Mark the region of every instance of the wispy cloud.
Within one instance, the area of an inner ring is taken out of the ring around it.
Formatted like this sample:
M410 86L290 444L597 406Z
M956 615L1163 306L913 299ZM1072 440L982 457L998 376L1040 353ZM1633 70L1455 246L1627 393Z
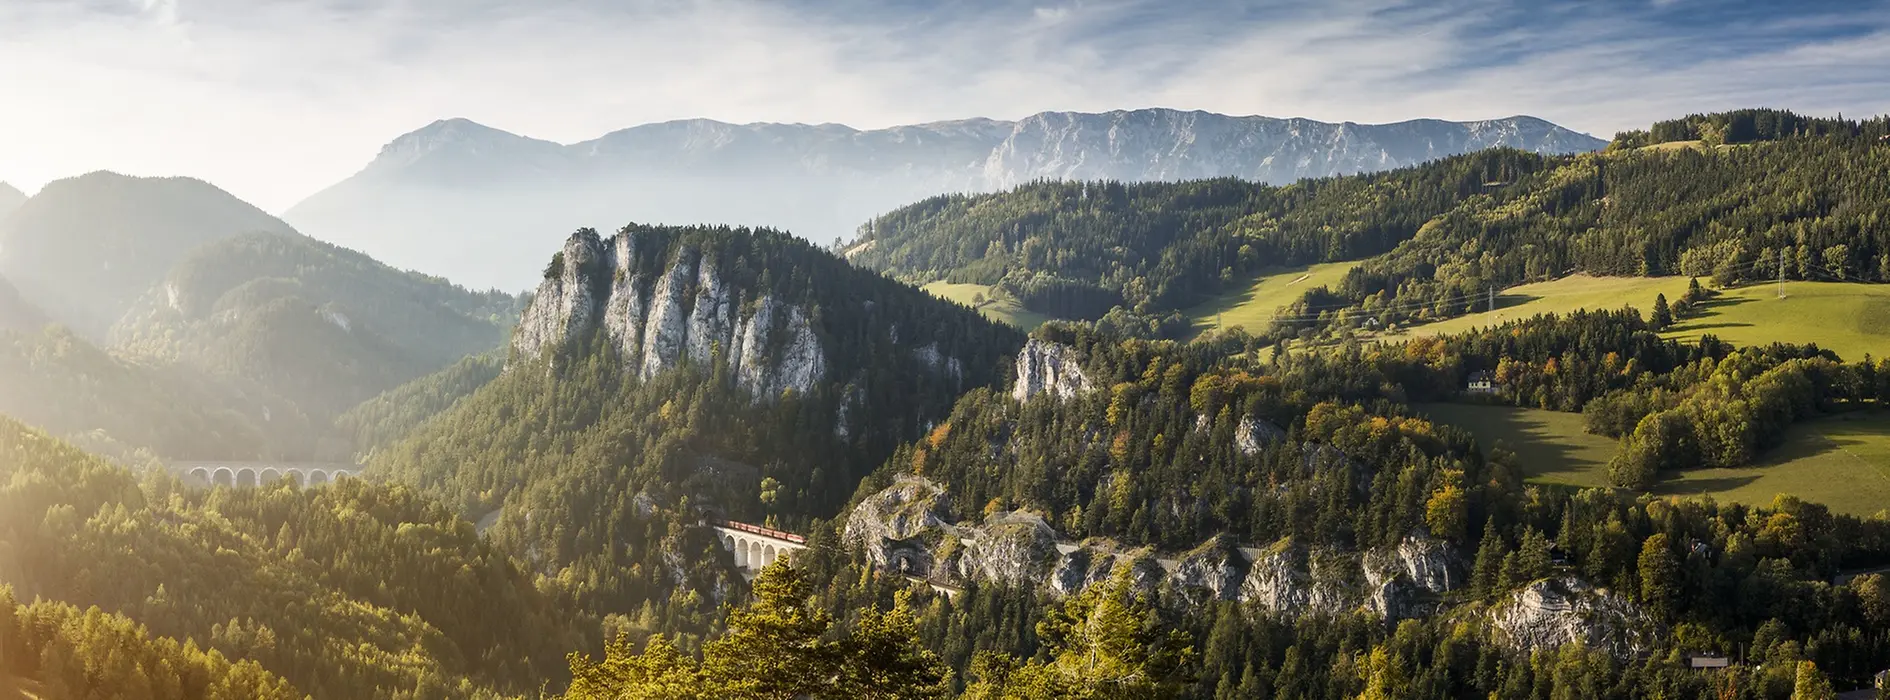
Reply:
M488 0L87 0L0 0L0 176L28 186L95 168L204 177L275 211L353 172L390 138L440 117L460 116L539 137L572 142L635 123L700 116L736 121L840 122L865 127L973 116L1014 117L1049 109L1097 110L1158 106L1354 121L1535 115L1600 135L1681 113L1763 104L1816 112L1890 112L1890 5L1884 2L1702 3L1614 0L1581 3L1370 0L1287 2L1123 0L970 0L942 5L918 0L545 0L537 3Z

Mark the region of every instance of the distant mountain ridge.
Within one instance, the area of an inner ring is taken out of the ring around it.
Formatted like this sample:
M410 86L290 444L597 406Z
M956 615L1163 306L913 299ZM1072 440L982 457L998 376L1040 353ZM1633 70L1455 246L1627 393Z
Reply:
M53 182L0 219L0 273L12 281L24 298L92 340L99 340L125 310L197 246L246 233L296 234L288 224L204 181L184 177L146 178L101 171Z
M9 183L0 182L0 217L4 217L11 213L28 199L27 195Z
M1046 112L1015 121L970 119L866 130L831 124L732 124L702 119L647 124L568 145L521 136L461 119L441 120L390 142L362 171L291 208L284 217L305 232L403 266L448 276L470 285L521 289L536 282L512 262L536 258L559 245L544 232L636 222L768 225L821 241L853 234L855 227L876 214L940 193L993 191L1040 179L1147 181L1234 177L1270 183L1383 170L1493 147L1561 154L1600 149L1606 142L1530 116L1466 122L1423 120L1373 125L1158 109L1098 113Z
M19 295L19 292L5 278L0 278L0 330L30 330L46 323L45 315Z
M387 389L502 345L520 305L513 296L468 291L445 280L391 268L363 254L319 241L205 181L188 178L145 178L98 172L52 183L0 220L0 393L0 411L117 455L146 447L165 457L307 457L330 446L318 434L332 417ZM345 457L347 445L333 443L329 458ZM70 329L40 332L49 323Z

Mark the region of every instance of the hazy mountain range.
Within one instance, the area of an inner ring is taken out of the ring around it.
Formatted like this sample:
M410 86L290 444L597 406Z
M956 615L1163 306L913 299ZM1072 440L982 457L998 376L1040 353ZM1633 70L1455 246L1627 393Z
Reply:
M0 217L4 217L22 204L27 200L27 196L18 189L7 183L0 181Z
M184 177L156 178L132 177L101 171L50 183L0 218L0 274L11 280L28 300L89 338L100 338L130 305L199 245L244 233L294 234L286 223L206 182Z
M304 236L279 219L208 183L190 178L149 178L97 172L50 183L24 202L0 212L0 396L0 412L69 435L152 450L166 457L249 457L267 453L309 459L329 418L386 389L502 344L518 311L512 296L472 293L438 278L393 269L367 256ZM68 326L73 332L40 332L47 323ZM345 456L346 446L338 446L329 456ZM194 386L185 397L175 387Z
M1046 112L1016 121L970 119L863 131L840 125L746 124L691 120L637 126L569 145L520 136L462 119L439 121L393 140L362 171L294 206L283 217L305 233L368 253L397 266L443 275L470 286L524 289L537 280L516 261L540 259L574 228L589 226L610 230L629 222L771 225L820 242L849 236L871 216L938 193L999 190L1038 179L1178 180L1230 176L1270 183L1394 168L1500 145L1548 154L1597 150L1606 142L1529 116L1470 122L1421 120L1375 125L1150 109L1102 113Z

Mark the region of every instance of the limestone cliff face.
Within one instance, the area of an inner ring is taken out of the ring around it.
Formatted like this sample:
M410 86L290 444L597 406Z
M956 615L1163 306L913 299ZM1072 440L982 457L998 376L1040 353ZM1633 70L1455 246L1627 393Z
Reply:
M846 542L859 544L874 565L884 569L916 575L927 575L937 566L937 554L948 554L956 546L945 546L949 537L954 545L959 531L945 521L951 511L950 501L943 488L924 478L902 476L891 486L862 501L849 514L843 535Z
M522 317L511 345L519 357L536 357L549 348L577 339L601 327L629 371L646 380L686 362L704 367L725 361L736 382L759 400L775 398L788 391L808 392L828 374L826 354L805 310L779 301L763 290L738 289L728 282L714 257L685 244L670 252L650 280L640 270L636 237L623 235L604 240L587 231L574 234L566 243Z
M1264 549L1253 552L1251 565L1241 588L1242 598L1268 611L1282 615L1331 614L1357 608L1361 603L1356 587L1347 584L1356 577L1349 558L1306 547L1292 540L1281 540Z
M1047 392L1060 400L1072 398L1091 389L1092 383L1080 366L1075 349L1065 345L1031 337L1018 355L1016 362L1016 381L1012 394L1013 398L1021 402Z
M1447 544L1415 532L1395 547L1359 553L1309 547L1288 539L1260 548L1243 548L1227 536L1218 536L1187 552L1164 556L1147 547L1128 547L1104 538L1066 542L1042 517L1026 512L995 512L980 522L951 523L951 500L946 489L922 477L902 476L890 487L866 498L849 514L844 535L847 542L860 545L875 565L940 582L960 585L976 581L1038 586L1055 595L1073 595L1117 575L1127 575L1133 584L1145 590L1163 588L1195 602L1242 601L1280 615L1321 615L1363 610L1394 619L1433 613L1438 595L1462 586L1462 557Z
M1607 649L1618 658L1627 659L1645 651L1648 645L1650 621L1640 609L1627 599L1573 577L1543 579L1513 593L1490 612L1490 621L1499 633L1499 638L1516 650L1527 652L1555 650L1570 642L1580 641L1592 648Z
M1366 603L1375 613L1388 618L1399 619L1423 616L1434 610L1436 597L1465 584L1464 559L1449 543L1431 538L1421 533L1412 533L1395 547L1368 552L1362 560L1368 598Z

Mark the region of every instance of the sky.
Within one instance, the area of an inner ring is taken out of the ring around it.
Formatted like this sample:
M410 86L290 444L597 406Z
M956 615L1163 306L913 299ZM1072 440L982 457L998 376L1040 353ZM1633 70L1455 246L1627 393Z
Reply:
M641 123L686 118L844 124L862 128L970 117L1016 118L1042 111L1163 107L1370 123L1419 118L1476 119L1529 114L1602 137L1688 113L1757 106L1860 117L1890 112L1890 0L1735 2L1703 0L1568 0L1557 2L1330 0L1236 2L1231 0L693 0L0 0L0 178L31 193L48 181L96 170L201 177L275 214L361 169L389 140L442 118L463 117L512 132L568 144Z

